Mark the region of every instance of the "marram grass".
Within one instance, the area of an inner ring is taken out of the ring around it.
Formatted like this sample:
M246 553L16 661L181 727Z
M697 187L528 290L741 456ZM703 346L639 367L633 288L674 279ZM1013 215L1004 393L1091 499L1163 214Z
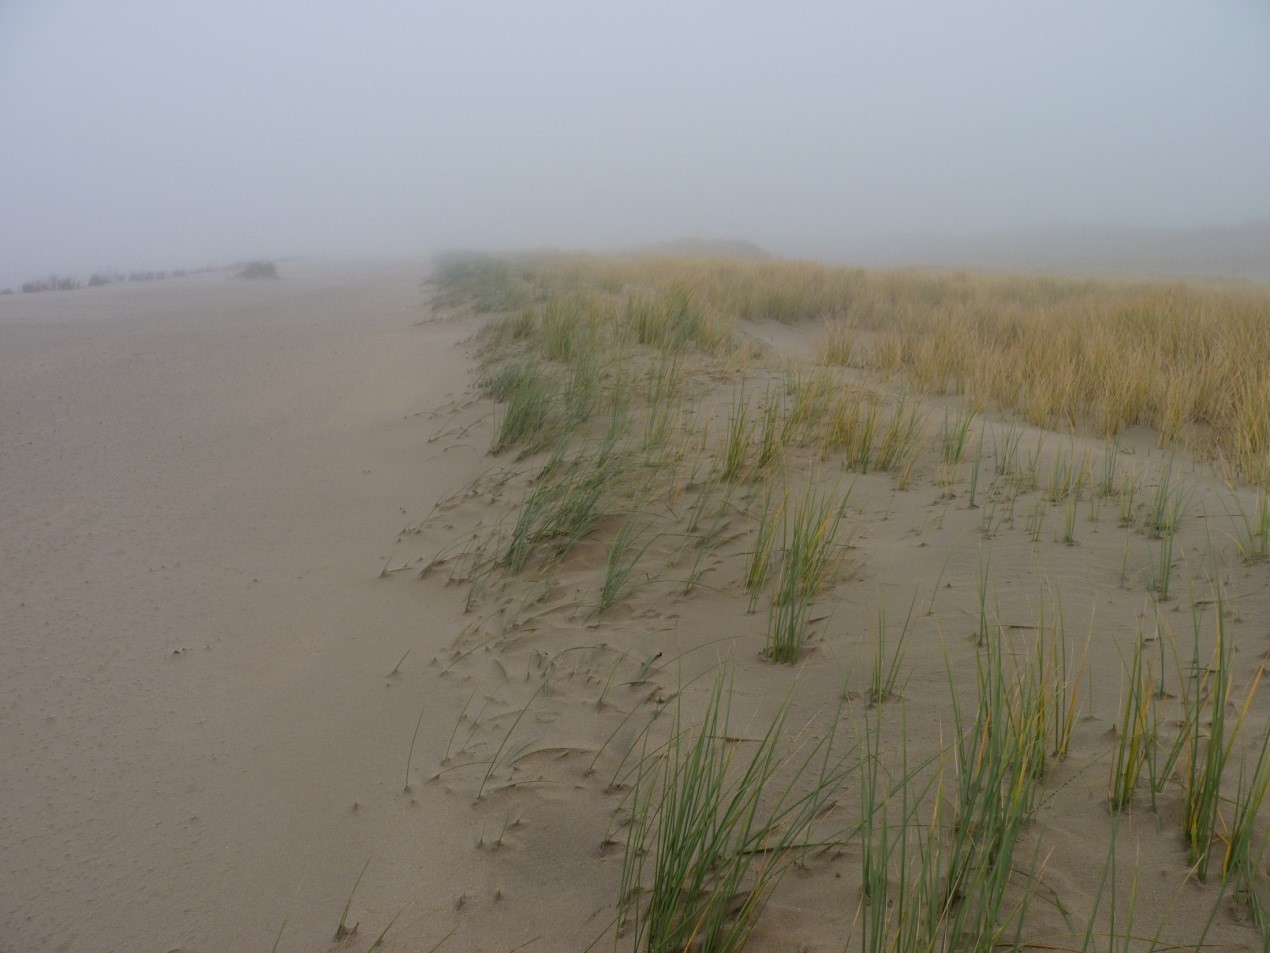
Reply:
M692 260L557 255L510 258L452 258L442 263L438 278L440 301L490 311L520 309L566 289L622 297L632 338L669 352L691 346L711 353L729 345L728 323L736 320L829 321L824 358L901 373L920 390L968 395L973 405L1016 409L1031 423L1060 430L1083 426L1109 436L1139 423L1158 429L1162 444L1182 438L1221 458L1234 474L1258 484L1270 480L1270 292L1259 288L1039 277L950 274L833 268L805 262Z
M644 750L628 800L630 818L622 871L621 910L637 950L649 953L681 953L688 950L728 953L744 948L773 890L807 843L812 825L853 768L833 751L833 732L804 752L787 753L785 725L789 702L783 705L765 732L754 743L734 740L729 730L732 687L725 673L714 681L701 722L693 726L678 703L669 741L657 750Z

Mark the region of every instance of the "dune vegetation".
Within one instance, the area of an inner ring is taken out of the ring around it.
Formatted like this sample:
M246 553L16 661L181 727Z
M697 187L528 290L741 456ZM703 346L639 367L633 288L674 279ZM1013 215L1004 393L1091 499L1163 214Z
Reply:
M1270 942L1264 861L1270 730L1259 693L1262 648L1238 653L1237 621L1265 612L1270 456L1270 295L1255 289L1027 277L861 271L790 262L560 256L452 257L441 264L434 292L441 306L491 313L479 338L492 470L447 506L483 498L502 515L454 538L421 571L467 585L473 618L445 670L488 652L505 661L555 612L563 640L525 656L524 695L482 742L478 716L446 772L471 771L476 798L523 783L524 716L577 677L594 741L574 779L611 797L620 870L607 927L621 947L653 951L789 949L762 928L768 907L786 889L812 906L841 908L835 947L875 953L1039 948L1120 951ZM642 619L691 617L694 598L724 623L696 635L685 622L627 639ZM772 321L801 331L805 352L769 347L760 331ZM1128 428L1150 428L1151 454L1121 446ZM1119 626L1120 606L1138 626Z
M1137 424L1157 429L1161 445L1180 440L1192 449L1220 458L1232 477L1263 484L1270 476L1270 292L1264 288L961 273L881 272L780 261L542 256L515 259L462 259L447 266L445 284L451 301L465 296L484 309L525 307L542 298L618 295L641 301L677 295L692 303L697 320L725 327L735 320L772 320L789 324L825 322L827 361L902 374L909 386L928 393L965 395L971 406L1015 409L1029 422L1052 430L1089 432L1108 437Z

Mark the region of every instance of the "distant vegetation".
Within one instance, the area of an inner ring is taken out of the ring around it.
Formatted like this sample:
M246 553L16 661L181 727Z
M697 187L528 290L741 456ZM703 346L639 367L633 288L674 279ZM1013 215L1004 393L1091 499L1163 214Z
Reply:
M126 274L112 271L94 272L85 283L71 276L51 275L47 278L25 282L21 287L22 292L31 293L50 291L69 291L78 290L84 287L98 287L121 282L143 282L184 277L188 272L183 269L168 271L133 271ZM212 269L200 269L206 271Z
M188 275L239 269L237 276L245 278L266 277L277 277L276 267L270 261L250 261L227 266L211 266L194 269L152 270L133 270L126 273L113 270L96 271L84 282L72 276L53 274L47 277L26 282L21 285L21 291L27 293L51 291L72 291L87 287L92 288L126 282L146 282L186 277ZM12 289L4 289L0 294L13 294Z
M257 260L246 263L238 271L235 276L240 279L275 279L279 277L276 266L273 261Z
M82 286L75 278L53 274L44 279L38 279L24 283L20 289L25 293L30 293L55 290L59 291L76 290Z

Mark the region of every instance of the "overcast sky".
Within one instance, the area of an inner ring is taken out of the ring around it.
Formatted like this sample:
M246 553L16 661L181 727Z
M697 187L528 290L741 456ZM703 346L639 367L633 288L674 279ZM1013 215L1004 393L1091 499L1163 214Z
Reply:
M689 0L486 2L95 0L0 0L0 286L52 271L194 266L258 255L427 251L436 247L619 246L684 236L750 238L778 252L810 255L847 237L1082 224L1165 225L1232 224L1270 215L1270 4L1262 0L1115 0L914 2L693 2Z

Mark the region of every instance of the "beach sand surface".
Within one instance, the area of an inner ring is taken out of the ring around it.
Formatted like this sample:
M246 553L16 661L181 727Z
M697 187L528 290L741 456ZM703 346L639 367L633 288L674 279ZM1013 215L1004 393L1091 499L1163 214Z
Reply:
M436 413L469 385L469 360L459 345L476 326L469 322L431 323L420 288L426 264L291 262L277 281L239 282L225 274L0 299L0 472L0 602L5 620L0 648L0 950L268 950L286 920L282 949L322 949L331 938L358 873L370 858L358 895L379 898L377 931L410 900L398 926L426 917L436 895L448 911L467 874L436 859L469 834L439 806L402 792L411 732L424 709L416 758L438 760L433 741L452 726L451 699L409 678L421 669L431 640L451 637L460 597L378 578L401 526L479 468L483 450L428 444Z

